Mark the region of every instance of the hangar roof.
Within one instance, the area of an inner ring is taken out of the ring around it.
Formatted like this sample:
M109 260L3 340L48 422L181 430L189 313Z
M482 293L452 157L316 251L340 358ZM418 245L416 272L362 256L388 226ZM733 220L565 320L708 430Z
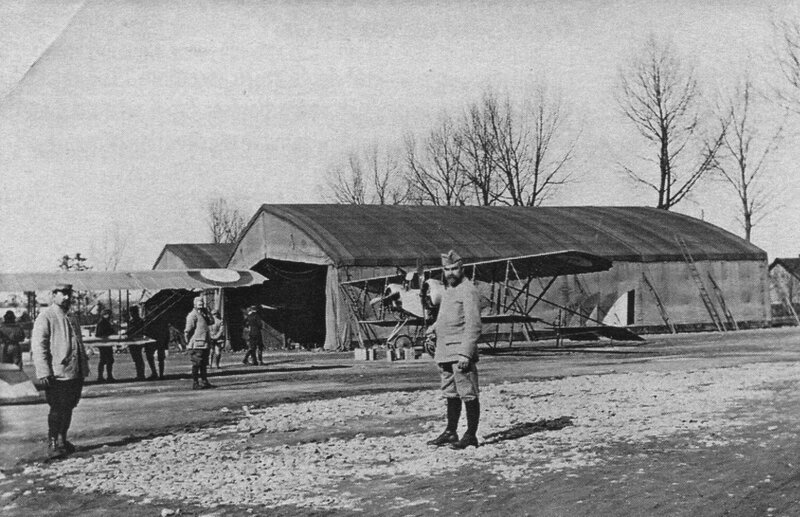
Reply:
M425 264L438 264L440 253L454 248L466 261L487 260L566 250L582 251L621 261L648 262L684 260L675 235L681 235L695 260L767 260L766 252L735 235L714 225L679 213L647 207L466 207L300 204L269 205L265 203L252 218L229 263L245 263L255 241L267 239L268 232L253 229L281 225L306 236L327 258L329 263L339 266L377 266L414 264L418 258ZM262 256L252 259L279 258L281 244L264 243ZM302 251L298 245L293 256L302 263ZM291 236L293 246L297 236Z
M182 244L166 244L154 265L152 269L178 269L183 268L190 269L221 268L225 267L235 246L234 244L220 243L186 243Z

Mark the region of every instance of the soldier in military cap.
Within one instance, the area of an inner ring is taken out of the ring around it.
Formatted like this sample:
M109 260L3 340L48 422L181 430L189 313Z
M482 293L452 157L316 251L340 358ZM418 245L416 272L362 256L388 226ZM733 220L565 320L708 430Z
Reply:
M452 448L463 449L469 446L477 447L478 443L476 434L480 416L478 374L476 364L478 360L478 351L477 342L481 333L479 294L472 281L464 276L462 259L455 251L451 250L447 253L441 255L445 286L436 322L429 328L428 333L436 337L436 349L434 359L438 366L441 380L441 389L447 404L447 425L445 431L438 437L428 442L429 445L439 446L448 445ZM462 401L466 410L467 422L467 429L464 435L459 439L457 432L461 411Z
M34 323L31 343L33 360L38 380L37 384L44 389L47 402L50 408L48 416L48 453L53 456L74 452L75 448L67 439L73 411L81 397L84 379L89 373L89 362L81 337L80 327L68 314L72 298L72 286L68 284L56 284L52 290L52 303L38 315Z

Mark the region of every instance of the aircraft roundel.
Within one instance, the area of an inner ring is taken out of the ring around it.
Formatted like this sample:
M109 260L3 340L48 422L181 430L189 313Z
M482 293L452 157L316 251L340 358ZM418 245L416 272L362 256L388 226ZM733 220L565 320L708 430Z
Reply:
M237 271L229 269L204 269L200 271L201 276L212 281L222 283L231 283L239 281L241 277L240 273Z

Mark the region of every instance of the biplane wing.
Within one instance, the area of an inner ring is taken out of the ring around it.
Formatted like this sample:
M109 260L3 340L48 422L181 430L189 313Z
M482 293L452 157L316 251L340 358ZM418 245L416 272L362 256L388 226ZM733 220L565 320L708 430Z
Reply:
M415 326L421 326L425 323L422 317L411 317L403 320L395 319L388 319L366 320L359 320L358 323L364 325L371 325L381 327L394 327L400 324L405 324Z
M469 262L464 263L464 271L475 281L480 281L489 283L502 281L506 277L507 268L513 267L518 277L525 278L537 278L605 271L611 268L613 262L600 256L573 250L563 251L515 257ZM381 292L385 287L387 282L401 282L406 274L401 269L397 274L374 277L364 279L343 281L341 285L349 285L362 288L372 292ZM442 273L442 267L430 267L422 269L425 276L440 278Z
M464 275L476 282L492 284L489 313L481 316L482 324L495 325L496 334L501 324L522 325L526 337L535 335L533 324L546 322L530 314L539 302L555 305L568 312L569 308L553 304L543 298L558 277L605 271L612 267L612 260L578 250L566 250L556 252L469 262L463 264ZM391 336L396 336L400 328L411 326L423 327L433 321L444 289L443 268L439 266L425 268L418 264L415 271L405 271L398 266L396 274L339 282L349 298L361 328L380 327L396 327ZM602 327L588 327L583 329L565 329L561 336L574 335L608 336L617 339L634 339L639 336L621 329L622 334ZM533 294L530 290L532 279L550 278L539 286L539 292ZM386 311L394 314L395 318L385 319ZM374 331L366 330L368 336L377 337ZM370 312L377 318L368 319ZM355 296L351 289L361 293Z
M105 271L80 271L0 274L0 292L45 291L51 289L56 283L65 283L72 284L75 290L88 291L119 290L148 290L152 291L166 289L205 289L227 287L242 287L260 284L268 280L262 274L249 270L213 269L184 270Z
M481 315L481 324L496 324L519 323L535 323L543 321L539 318L534 317L522 314L504 313L506 314L499 314Z

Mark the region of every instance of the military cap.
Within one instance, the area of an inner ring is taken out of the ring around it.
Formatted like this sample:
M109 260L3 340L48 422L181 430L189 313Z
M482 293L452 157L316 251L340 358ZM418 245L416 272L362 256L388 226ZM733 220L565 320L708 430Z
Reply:
M70 293L74 290L72 284L64 283L57 283L52 287L52 292L59 292Z
M441 259L443 266L462 265L462 259L454 250L450 250L447 254L441 254Z

